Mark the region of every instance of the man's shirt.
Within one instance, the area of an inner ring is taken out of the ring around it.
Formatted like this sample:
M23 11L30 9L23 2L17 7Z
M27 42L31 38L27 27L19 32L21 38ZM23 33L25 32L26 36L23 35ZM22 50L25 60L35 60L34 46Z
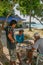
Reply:
M18 35L20 34L16 35L16 41L19 43L23 43L24 39L24 34L20 35Z
M36 41L37 42L33 45L33 49L34 47L37 51L38 48L39 53L43 54L43 38L40 38L40 39Z
M6 30L5 28L6 32L7 42L7 47L10 49L14 49L16 47L14 42L13 44L10 39L8 37L9 32L11 35L12 33L12 37L14 40L14 35L12 27L8 26L7 28L6 26Z

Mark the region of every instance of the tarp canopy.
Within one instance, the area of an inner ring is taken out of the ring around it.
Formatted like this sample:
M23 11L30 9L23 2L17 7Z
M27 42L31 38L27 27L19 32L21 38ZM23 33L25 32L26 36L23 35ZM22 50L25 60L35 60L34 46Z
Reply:
M0 21L6 21L6 19L8 23L9 22L12 20L16 20L17 22L22 21L24 21L24 19L23 19L18 16L9 16L8 18L4 17L0 17Z

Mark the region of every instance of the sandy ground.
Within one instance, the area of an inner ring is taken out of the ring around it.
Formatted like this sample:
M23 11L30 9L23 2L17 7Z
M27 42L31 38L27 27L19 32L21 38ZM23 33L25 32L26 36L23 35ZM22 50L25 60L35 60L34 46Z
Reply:
M38 32L42 38L43 36L43 30L39 29L32 29L32 31L30 31L27 29L25 29L24 32L24 34L31 35L29 36L33 37L34 33Z

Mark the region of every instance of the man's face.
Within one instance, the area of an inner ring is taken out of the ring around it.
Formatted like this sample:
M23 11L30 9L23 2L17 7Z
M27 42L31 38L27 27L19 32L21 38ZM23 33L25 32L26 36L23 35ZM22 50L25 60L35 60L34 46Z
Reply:
M15 28L16 26L16 24L14 24L13 23L12 28Z
M39 38L39 36L34 36L34 37L37 41Z

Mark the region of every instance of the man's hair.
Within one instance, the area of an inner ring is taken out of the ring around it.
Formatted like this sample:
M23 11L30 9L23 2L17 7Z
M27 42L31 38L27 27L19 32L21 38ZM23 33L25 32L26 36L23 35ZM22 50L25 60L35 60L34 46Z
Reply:
M37 32L35 33L34 34L34 38L36 36L40 37L39 33Z
M12 20L10 23L10 26L14 25L12 24L17 24L17 21L16 20Z
M19 32L24 32L24 30L19 30Z

